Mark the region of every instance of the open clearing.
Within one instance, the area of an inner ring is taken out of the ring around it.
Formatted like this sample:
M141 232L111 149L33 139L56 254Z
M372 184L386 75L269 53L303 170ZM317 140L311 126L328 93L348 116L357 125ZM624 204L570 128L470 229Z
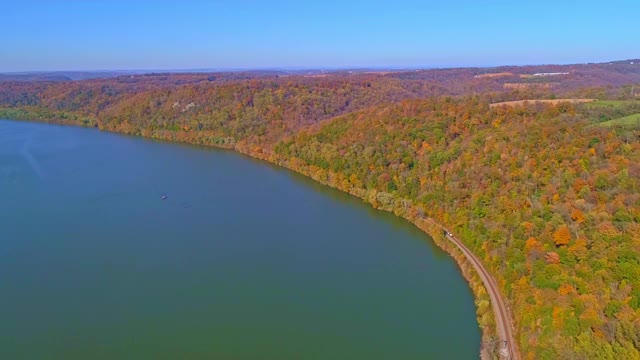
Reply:
M490 104L490 107L503 106L511 106L511 107L523 105L528 104L540 103L551 104L555 105L559 103L567 102L574 103L584 103L596 101L596 99L534 99L532 100L522 100L501 102Z
M499 73L489 73L476 75L473 77L479 79L486 78L492 78L509 76L513 76L514 74L510 72L501 72Z
M600 108L601 107L618 108L631 104L638 103L637 101L631 100L599 100L588 104L585 106L592 107L596 107Z
M596 124L599 126L605 127L620 126L627 126L640 125L640 114L633 114L635 115L631 115L603 122Z

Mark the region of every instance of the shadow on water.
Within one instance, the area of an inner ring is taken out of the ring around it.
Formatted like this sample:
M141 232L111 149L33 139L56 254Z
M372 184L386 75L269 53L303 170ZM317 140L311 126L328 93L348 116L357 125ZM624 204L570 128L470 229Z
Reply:
M365 212L372 218L378 221L383 221L391 225L394 230L405 232L409 234L413 238L417 238L423 240L430 248L436 257L441 258L450 256L434 243L432 238L414 225L404 219L399 217L392 213L374 208L363 200L355 196L320 183L308 177L294 171L265 162L257 159L252 158L250 159L256 161L265 166L271 167L279 171L285 172L289 178L331 199L332 200Z
M326 197L343 205L355 208L362 212L366 212L369 216L377 221L383 221L391 226L395 230L404 232L413 238L420 239L427 244L435 257L439 259L450 258L448 254L435 244L432 238L413 224L402 218L392 213L374 208L363 200L355 196L323 184L316 181L311 178L287 168L229 149L182 143L156 139L143 138L138 136L123 135L132 139L151 142L158 144L169 144L187 149L221 153L229 156L241 158L252 163L269 169L280 174L284 174L289 179L308 188ZM119 134L111 133L112 135L123 136ZM96 131L93 129L86 129L90 131Z

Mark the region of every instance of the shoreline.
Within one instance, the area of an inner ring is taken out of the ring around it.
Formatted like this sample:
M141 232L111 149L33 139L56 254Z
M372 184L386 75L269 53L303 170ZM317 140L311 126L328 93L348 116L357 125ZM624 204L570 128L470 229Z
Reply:
M339 186L333 186L326 180L321 179L309 173L309 167L298 168L290 165L291 159L285 159L270 152L263 152L262 147L253 153L248 144L235 141L231 144L214 144L202 142L197 142L176 138L177 132L167 130L162 133L146 132L150 135L143 134L143 130L135 129L131 132L105 128L100 128L97 124L85 123L79 120L63 120L56 118L38 119L36 113L29 117L30 111L16 108L5 108L0 110L0 117L3 110L15 110L24 111L25 117L21 118L6 116L7 120L34 122L65 126L83 127L120 135L128 135L153 140L177 144L185 144L227 150L292 171L316 182L356 197L360 199L375 209L391 213L407 221L431 237L434 244L444 251L454 259L473 294L476 307L476 317L481 333L481 341L479 359L493 359L496 355L500 358L520 359L517 341L509 341L508 357L504 354L500 355L497 344L504 342L504 334L513 332L513 322L505 297L496 289L497 295L492 294L489 288L493 286L497 288L494 278L477 259L474 261L472 252L461 244L444 235L444 226L435 220L420 213L419 206L414 205L411 200L401 199L394 200L410 204L403 207L403 211L394 211L392 206L386 206L378 201L378 196L385 193L353 187L346 189ZM502 317L502 322L508 321L509 331L503 327L498 326L497 319L501 305L507 316ZM480 311L482 302L489 302L493 311L488 312ZM468 255L458 246L462 245L470 255ZM503 339L495 339L498 333ZM500 297L496 302L492 296ZM162 135L175 135L170 138ZM483 271L487 277L482 276Z

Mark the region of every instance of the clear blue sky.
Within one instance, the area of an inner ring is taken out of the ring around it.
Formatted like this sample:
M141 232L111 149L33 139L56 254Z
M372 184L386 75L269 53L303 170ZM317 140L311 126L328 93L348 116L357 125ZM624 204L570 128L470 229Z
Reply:
M329 0L321 1L183 1L143 0L65 1L3 0L0 6L1 41L0 46L0 71L130 69L267 68L302 67L441 67L465 65L477 66L511 64L568 63L640 58L640 0L581 1L545 0L534 1L412 0L368 1Z

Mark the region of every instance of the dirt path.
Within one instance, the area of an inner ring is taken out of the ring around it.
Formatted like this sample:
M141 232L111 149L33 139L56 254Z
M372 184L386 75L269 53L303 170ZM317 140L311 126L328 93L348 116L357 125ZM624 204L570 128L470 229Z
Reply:
M467 259L473 266L477 272L486 288L490 298L495 317L498 333L502 342L500 352L503 359L515 360L519 360L520 358L516 343L509 311L504 300L499 291L497 284L493 278L486 270L478 258L458 239L452 235L445 236L458 247ZM444 231L448 233L446 229L431 219L427 219L433 224L439 227Z

